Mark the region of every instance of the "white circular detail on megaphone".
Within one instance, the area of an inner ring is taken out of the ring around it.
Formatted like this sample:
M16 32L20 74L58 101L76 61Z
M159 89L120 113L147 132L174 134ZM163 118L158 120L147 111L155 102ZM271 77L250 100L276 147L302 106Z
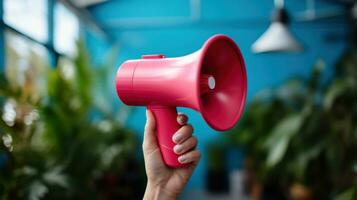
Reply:
M215 87L215 80L213 76L209 76L208 79L208 87L213 90Z

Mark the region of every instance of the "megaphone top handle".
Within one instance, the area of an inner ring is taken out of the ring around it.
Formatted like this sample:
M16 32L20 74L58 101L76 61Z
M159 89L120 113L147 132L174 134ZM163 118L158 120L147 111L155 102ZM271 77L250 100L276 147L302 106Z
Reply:
M182 127L177 123L177 112L176 107L165 106L155 105L150 105L146 107L153 113L156 122L157 140L161 153L163 159L165 164L170 167L175 168L186 167L191 164L183 164L179 163L178 159L179 155L176 154L173 150L175 144L172 139L173 135Z

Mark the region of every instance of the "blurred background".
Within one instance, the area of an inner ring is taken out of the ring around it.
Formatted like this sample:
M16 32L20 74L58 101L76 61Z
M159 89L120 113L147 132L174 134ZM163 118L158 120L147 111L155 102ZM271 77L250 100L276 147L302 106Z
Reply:
M155 0L151 1L137 0L0 0L0 198L6 199L141 199L145 189L146 181L141 146L145 116L145 108L129 108L120 102L115 94L114 77L117 69L124 60L140 58L144 54L164 54L168 57L187 55L200 48L206 39L217 33L227 34L238 44L245 58L248 78L248 97L244 115L235 128L229 132L219 133L211 129L196 111L178 108L189 116L199 140L198 148L202 153L202 159L182 195L180 199L278 199L307 200L320 199L357 200L357 52L356 47L357 3L353 0L220 0Z

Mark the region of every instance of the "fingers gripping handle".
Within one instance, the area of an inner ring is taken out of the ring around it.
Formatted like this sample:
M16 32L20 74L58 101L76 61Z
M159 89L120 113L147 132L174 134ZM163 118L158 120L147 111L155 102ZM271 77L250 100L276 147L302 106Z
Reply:
M153 113L156 122L157 136L157 141L159 145L162 157L166 165L170 167L176 168L183 167L187 166L187 165L179 163L178 160L179 155L175 154L173 150L175 144L172 140L172 137L181 126L177 122L177 115L176 107L163 106L159 106L155 105L156 106L150 106L146 107Z

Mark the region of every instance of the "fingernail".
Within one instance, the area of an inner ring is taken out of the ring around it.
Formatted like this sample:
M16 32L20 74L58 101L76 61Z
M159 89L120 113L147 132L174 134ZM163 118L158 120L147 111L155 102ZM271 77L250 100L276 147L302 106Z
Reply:
M179 162L181 163L185 163L187 160L185 156L180 156L178 159Z
M179 124L182 124L180 125L184 124L184 118L181 114L178 118Z
M178 153L182 152L183 148L181 145L178 145L174 146L174 152L178 154Z
M183 134L181 133L176 133L175 135L174 133L173 140L176 144L177 143L183 138Z

